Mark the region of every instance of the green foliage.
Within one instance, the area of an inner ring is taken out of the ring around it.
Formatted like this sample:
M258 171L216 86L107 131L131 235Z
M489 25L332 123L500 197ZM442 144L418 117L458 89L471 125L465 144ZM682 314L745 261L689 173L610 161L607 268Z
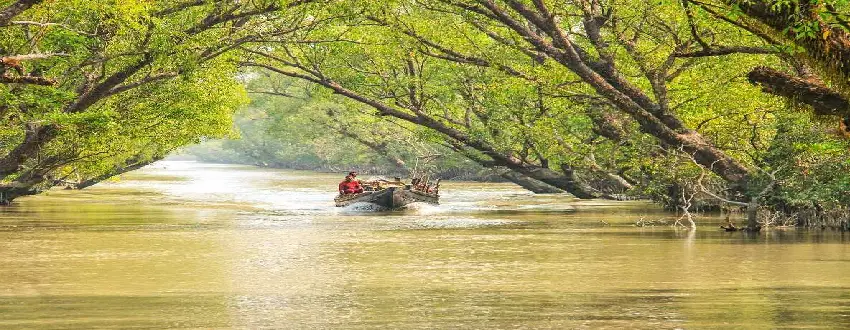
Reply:
M183 1L100 1L56 0L37 5L20 18L37 22L56 23L0 27L0 54L51 54L23 62L25 74L58 79L56 86L0 84L0 150L9 159L38 127L56 127L59 133L39 145L4 181L21 180L41 170L52 176L100 177L128 164L155 160L184 145L223 138L191 151L202 158L282 167L343 170L354 168L396 173L416 166L420 156L440 154L437 166L448 172L478 173L482 168L461 154L485 164L492 159L510 159L530 168L573 169L579 179L601 187L612 175L633 180L637 194L677 203L674 191L692 189L696 179L731 198L753 198L766 186L774 172L780 185L772 198L790 203L846 204L848 144L829 135L829 120L808 118L808 110L789 105L788 100L772 97L747 81L747 72L762 65L789 71L803 49L793 40L828 37L826 27L846 27L848 1L775 0L768 3L774 11L791 14L795 21L785 32L795 39L775 42L745 22L749 1L711 1L704 3L672 1L601 2L605 9L594 18L603 21L597 40L584 24L591 9L580 2L545 2L555 16L550 27L563 33L578 55L598 76L609 70L616 73L592 83L582 69L563 60L571 48L546 31L530 31L542 37L536 41L517 31L532 23L502 0L493 2L522 24L513 27L456 1L338 1L323 3L272 1L206 2L171 11ZM684 151L689 137L748 171L748 183L735 188L711 173L711 165ZM627 111L618 99L627 98L656 119L668 117L682 124L650 123L636 111ZM733 50L716 56L710 50ZM559 50L549 52L540 42ZM654 131L660 124L673 128Z
M779 181L779 193L774 197L785 203L793 205L809 205L816 204L829 207L850 206L850 196L846 193L850 187L850 162L848 156L850 145L846 140L840 140L825 133L823 129L811 126L811 117L801 114L787 114L782 116L777 135L765 156L765 160L771 168L776 170Z
M0 177L6 182L53 184L51 179L69 177L84 180L120 172L121 168L162 158L176 148L205 139L233 136L232 123L233 112L248 101L237 71L238 52L234 48L244 35L269 29L273 25L288 22L265 17L259 20L253 18L275 10L271 2L261 1L245 4L238 2L226 4L203 3L185 6L183 1L99 1L55 0L41 3L19 15L11 25L0 27L0 55L23 58L21 70L0 72L5 77L42 77L55 80L56 84L0 84L0 154L5 155L1 162L7 165ZM46 127L50 127L58 133L28 139L24 138ZM0 8L6 8L11 2L1 1ZM238 27L231 22L240 17Z
M370 115L362 106L333 96L299 81L252 73L248 87L253 91L251 104L238 111L235 124L239 134L238 139L213 140L188 148L185 152L206 161L249 164L285 168L342 171L357 169L363 173L384 174L404 174L415 167L418 157L438 153L444 156L437 158L438 177L464 177L477 176L480 167L449 152L437 144L442 138L411 126ZM357 139L365 140L369 143L386 144L386 153L371 149ZM407 164L407 168L400 168L392 159L399 159ZM356 139L339 131L340 127L355 135Z

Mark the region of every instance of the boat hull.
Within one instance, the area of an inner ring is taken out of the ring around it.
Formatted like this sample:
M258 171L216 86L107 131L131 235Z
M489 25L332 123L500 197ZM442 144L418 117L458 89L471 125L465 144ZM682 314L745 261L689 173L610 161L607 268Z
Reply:
M439 196L436 194L431 194L419 191L407 189L399 187L392 187L378 191L367 192L351 195L337 196L335 199L335 206L342 207L357 203L369 203L378 205L385 208L392 209L399 208L412 203L419 202L434 204L439 204Z

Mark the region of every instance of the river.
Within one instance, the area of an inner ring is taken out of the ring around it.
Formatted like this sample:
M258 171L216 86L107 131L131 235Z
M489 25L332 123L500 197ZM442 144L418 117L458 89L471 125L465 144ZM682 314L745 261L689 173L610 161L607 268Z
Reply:
M701 217L696 232L666 226L634 227L634 221L676 218L645 202L577 201L565 196L534 196L510 184L444 182L441 206L424 206L393 212L333 208L332 198L341 175L166 160L83 191L54 190L46 194L18 199L14 205L0 209L0 328L289 328L344 329L367 328L404 329L447 328L646 328L850 328L850 251L847 234L833 231L781 230L752 236L715 230L719 217Z

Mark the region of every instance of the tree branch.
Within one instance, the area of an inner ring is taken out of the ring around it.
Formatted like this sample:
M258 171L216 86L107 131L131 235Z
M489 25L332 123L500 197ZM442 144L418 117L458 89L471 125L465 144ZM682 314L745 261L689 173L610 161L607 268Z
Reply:
M850 103L844 96L820 83L812 80L808 80L786 74L771 68L761 66L753 69L748 75L749 82L762 87L763 91L809 105L813 107L815 113L821 115L833 115L850 116Z
M761 47L739 46L730 46L726 47L721 47L709 48L698 51L690 52L678 52L674 53L674 57L685 58L720 56L734 54L769 54L773 55L781 53L778 50L769 48Z
M41 3L44 0L18 0L12 4L0 10L0 27L9 25L10 21L15 17L19 15L24 11L37 4Z
M58 82L55 80L50 78L33 76L26 75L22 76L15 76L4 74L0 76L0 83L5 84L26 84L48 86L53 86Z

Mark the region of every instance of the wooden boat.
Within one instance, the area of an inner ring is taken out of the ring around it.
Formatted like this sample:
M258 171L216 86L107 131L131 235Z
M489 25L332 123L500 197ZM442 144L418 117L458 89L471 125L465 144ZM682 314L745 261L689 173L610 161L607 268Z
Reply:
M435 205L439 204L439 193L430 193L414 189L409 186L389 187L384 189L372 191L367 191L357 194L343 195L339 195L334 199L337 207L342 207L357 203L372 203L388 209L396 209L415 202L421 202Z

